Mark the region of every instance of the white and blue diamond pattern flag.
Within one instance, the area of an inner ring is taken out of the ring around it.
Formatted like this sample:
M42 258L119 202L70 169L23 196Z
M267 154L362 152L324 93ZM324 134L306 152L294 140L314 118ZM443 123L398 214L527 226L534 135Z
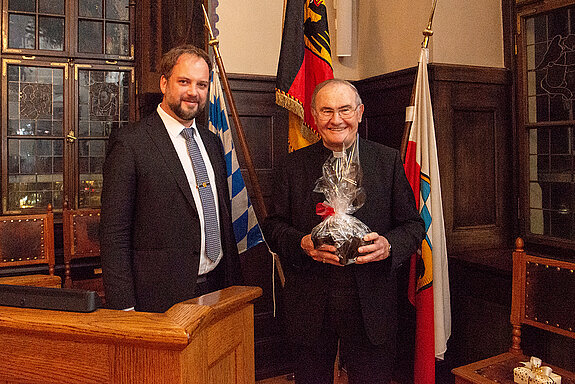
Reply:
M219 137L223 144L228 177L228 185L230 193L233 227L238 248L239 254L263 241L263 237L240 170L233 141L232 134L230 127L223 93L218 74L214 68L211 75L211 81L209 95L209 129Z

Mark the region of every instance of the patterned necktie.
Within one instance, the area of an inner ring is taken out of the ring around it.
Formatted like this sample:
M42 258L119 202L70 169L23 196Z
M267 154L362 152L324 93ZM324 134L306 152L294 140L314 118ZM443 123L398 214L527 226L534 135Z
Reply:
M213 261L216 261L220 253L221 247L221 243L220 234L213 192L208 178L208 174L201 153L194 137L195 133L194 128L184 128L181 134L186 139L187 147L192 163L196 179L196 187L198 189L203 210L205 233L205 251L208 258Z

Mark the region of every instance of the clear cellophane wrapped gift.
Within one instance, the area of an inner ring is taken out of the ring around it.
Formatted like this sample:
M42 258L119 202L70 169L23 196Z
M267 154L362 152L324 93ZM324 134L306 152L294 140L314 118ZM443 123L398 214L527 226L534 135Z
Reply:
M317 180L314 192L324 193L325 201L317 205L315 212L323 218L322 222L312 229L311 235L315 248L319 248L323 244L333 245L337 249L336 253L339 258L340 264L347 265L355 262L359 255L358 247L371 243L363 240L364 236L371 231L368 226L352 215L364 204L366 196L361 184L363 176L359 160L357 144L357 140L348 148L340 152L333 152L322 166L322 176Z

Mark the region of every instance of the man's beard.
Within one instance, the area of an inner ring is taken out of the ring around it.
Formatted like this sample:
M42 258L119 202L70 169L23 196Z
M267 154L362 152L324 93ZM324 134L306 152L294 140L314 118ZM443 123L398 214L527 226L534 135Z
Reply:
M182 106L182 102L185 100L179 100L179 102L169 103L169 106L176 116L185 121L189 121L195 119L195 117L203 111L206 103L200 103L199 101L193 100L199 103L195 109L184 109Z

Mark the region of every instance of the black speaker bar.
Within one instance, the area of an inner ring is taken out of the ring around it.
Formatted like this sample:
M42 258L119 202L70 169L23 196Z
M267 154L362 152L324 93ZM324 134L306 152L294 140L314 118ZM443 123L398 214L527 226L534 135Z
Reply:
M0 306L7 306L64 311L77 312L94 312L101 304L98 294L94 291L89 291L73 289L38 287L28 286L6 285L0 284Z

